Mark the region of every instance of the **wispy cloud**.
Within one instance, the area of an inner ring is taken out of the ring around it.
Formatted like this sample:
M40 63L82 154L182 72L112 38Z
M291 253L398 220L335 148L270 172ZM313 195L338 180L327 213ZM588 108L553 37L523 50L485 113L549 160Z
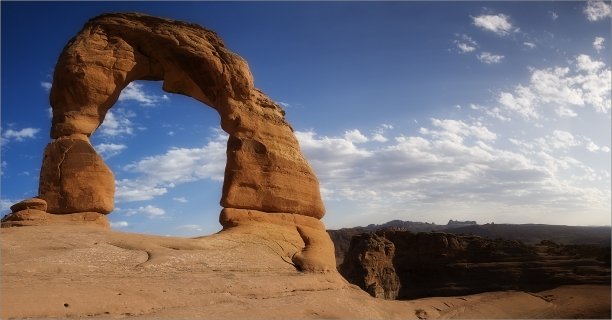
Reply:
M559 17L559 16L556 12L552 11L548 12L550 13L550 16L553 21L556 21Z
M117 155L127 148L127 146L123 144L105 143L100 143L102 144L95 145L94 148L100 155L106 159Z
M173 200L178 202L181 203L186 203L189 201L184 197L173 197Z
M476 26L484 30L492 32L500 36L505 36L518 31L519 29L513 26L510 20L509 16L502 14L490 15L492 14L483 14L483 15L472 17L473 23Z
M532 69L529 85L518 84L512 92L500 92L498 100L503 109L517 113L525 119L539 119L542 113L541 109L548 107L553 108L559 117L576 117L575 108L587 105L602 113L609 113L611 105L610 95L611 79L611 72L602 61L596 60L587 55L582 54L576 57L569 67L558 67L542 69Z
M531 49L535 48L536 46L537 45L531 42L523 42L523 45L528 48Z
M36 137L36 135L40 130L39 128L35 128L28 127L21 129L17 130L11 129L5 130L2 135L4 139L3 143L6 143L12 141L23 141L27 139L32 139Z
M453 42L457 47L460 53L467 53L475 51L478 46L477 42L470 37L464 34L456 34L457 40L456 38Z
M40 82L41 87L47 92L49 92L52 86L52 83L47 81L44 81Z
M145 206L141 206L135 209L128 209L122 210L126 216L130 216L138 214L141 214L146 216L150 218L153 218L162 216L166 213L164 209L151 205L147 205Z
M129 223L126 221L115 221L117 222L112 222L110 223L112 228L125 228L129 226Z
M483 52L476 56L482 62L488 64L496 64L501 63L504 58L504 56L502 55L494 54L487 52Z
M176 227L177 230L188 231L192 231L190 232L197 231L201 231L203 230L201 226L194 224L184 224L186 225L181 225Z
M599 52L605 48L604 41L605 43L605 39L602 37L595 37L595 38L592 44L594 49L599 53Z
M583 11L586 16L587 20L592 21L597 21L605 19L611 16L611 6L610 4L600 0L588 0Z
M170 189L182 183L206 179L218 181L223 181L226 156L227 135L218 128L214 137L201 148L171 148L163 154L147 157L124 166L123 170L137 176L133 179L122 179L117 181L116 198L120 201L134 201L149 200L166 193Z
M143 106L147 106L149 107L158 105L161 100L165 101L169 100L169 96L165 95L160 96L148 93L144 89L143 84L135 82L130 82L122 91L118 99L119 102L134 101Z
M136 115L132 112L126 111L122 109L115 108L114 111L108 111L102 124L98 129L98 130L104 137L109 138L116 137L124 135L132 135L134 131L134 125L130 119Z

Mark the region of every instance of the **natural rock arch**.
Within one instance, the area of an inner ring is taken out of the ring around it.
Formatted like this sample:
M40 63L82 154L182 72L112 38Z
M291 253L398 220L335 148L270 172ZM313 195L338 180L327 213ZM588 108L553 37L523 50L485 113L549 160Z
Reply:
M247 64L242 58L228 50L216 34L197 25L139 14L103 14L87 22L84 27L65 47L59 58L55 69L50 99L53 115L51 134L52 141L46 149L40 178L39 197L47 201L48 212L58 214L81 212L110 213L113 208L114 176L89 143L89 137L101 124L107 112L117 100L122 89L135 80L163 80L163 90L190 96L217 110L221 119L221 126L229 135L227 147L227 161L221 203L222 207L299 214L319 219L325 214L317 179L302 154L292 129L285 119L283 110L273 101L255 87Z
M55 68L50 100L53 111L51 142L46 146L40 176L38 197L21 201L11 207L12 213L2 219L2 227L65 224L84 224L109 228L105 215L114 210L114 175L91 145L89 137L101 124L108 111L117 100L122 89L134 80L163 80L164 91L190 96L214 108L220 115L222 128L229 134L225 175L221 201L222 210L219 221L224 228L217 236L225 239L233 236L265 246L286 262L303 271L335 271L334 246L320 219L325 214L316 177L302 154L292 129L285 119L283 109L253 86L253 78L245 61L227 49L215 33L196 25L133 13L101 15L87 22L84 27L64 48Z

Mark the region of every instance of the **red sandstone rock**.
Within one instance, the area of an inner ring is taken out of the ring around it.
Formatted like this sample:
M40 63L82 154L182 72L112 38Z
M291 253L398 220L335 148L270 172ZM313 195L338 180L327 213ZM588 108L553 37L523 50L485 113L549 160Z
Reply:
M47 202L49 213L60 214L79 212L96 212L104 214L110 213L113 209L114 185L114 176L101 157L97 154L85 135L73 135L68 137L63 137L53 140L46 148L40 175L39 196Z
M24 210L29 209L33 209L37 210L46 211L47 209L47 203L45 200L38 198L29 198L31 199L26 199L11 206L10 208L13 213Z
M59 225L79 225L96 227L106 229L110 229L110 224L105 215L95 212L80 212L60 215L56 214L51 214L44 211L33 209L26 209L24 210L18 211L4 217L1 226L3 228L11 227L30 226Z
M251 234L263 238L267 241L274 241L279 249L279 255L287 262L293 264L301 271L316 272L328 272L336 270L336 265L333 242L327 233L322 222L312 217L283 213L267 213L253 210L235 209L226 208L221 211L220 222L224 227L223 232L239 232Z
M317 179L301 152L296 138L280 106L254 87L252 76L245 61L227 49L220 38L213 32L196 25L139 14L103 14L89 21L64 49L56 65L50 99L53 110L51 137L57 139L76 134L90 136L102 122L107 112L117 100L122 89L135 79L163 80L163 90L190 96L219 111L222 127L229 135L227 160L221 205L225 207L291 213L321 218L325 211L321 198ZM93 166L75 167L74 176L64 174L60 177L52 167L57 166L64 151L54 140L47 149L40 181L41 196L49 202L50 212L57 213L92 211L106 213L112 209L112 193L106 184L109 174L98 169L100 161L92 160ZM98 190L86 186L85 191L70 187L82 184L81 175L103 177L103 187Z

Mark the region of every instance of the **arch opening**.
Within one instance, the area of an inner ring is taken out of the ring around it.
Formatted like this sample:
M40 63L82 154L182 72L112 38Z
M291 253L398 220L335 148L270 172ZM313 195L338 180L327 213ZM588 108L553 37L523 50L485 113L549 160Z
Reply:
M123 89L134 80L163 80L163 91L189 96L214 108L220 115L222 129L228 133L227 156L221 200L221 207L276 213L289 213L321 218L324 212L317 179L302 154L292 129L285 119L283 109L253 86L253 80L247 64L243 59L228 50L215 33L195 25L137 14L115 14L99 16L89 21L81 32L66 46L56 65L50 99L54 114L51 132L52 140L45 153L38 195L48 202L48 212L58 214L81 212L96 212L108 215L113 209L114 175L91 146L89 137L101 124Z
M94 148L115 174L116 188L114 199L116 207L108 217L113 228L132 232L182 236L199 236L218 232L221 226L216 222L221 208L220 203L226 156L227 134L219 128L220 119L216 111L187 96L167 93L161 89L162 83L158 81L137 81L131 83L122 91L119 99L109 110L102 125L91 135L90 140Z
M108 228L107 214L114 210L115 181L113 173L91 144L90 137L99 128L124 89L134 80L163 80L163 91L189 96L214 108L220 116L221 128L228 134L221 200L222 209L219 219L226 237L231 237L239 234L258 237L279 246L278 257L302 271L335 271L334 246L321 220L325 212L316 176L301 152L292 128L286 121L281 107L253 86L252 76L245 61L227 49L215 33L196 25L134 13L119 13L98 16L87 22L83 28L65 47L56 64L50 98L53 114L51 140L45 149L40 176L38 197L25 200L11 207L12 215L2 221L2 226L89 223Z

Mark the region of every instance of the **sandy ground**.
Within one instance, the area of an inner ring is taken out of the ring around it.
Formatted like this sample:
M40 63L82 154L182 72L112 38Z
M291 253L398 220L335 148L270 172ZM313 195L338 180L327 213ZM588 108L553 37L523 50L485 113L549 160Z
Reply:
M408 301L387 301L373 298L349 283L336 273L318 274L303 274L278 256L275 244L256 235L227 232L200 238L191 239L122 233L80 226L34 226L2 229L0 233L2 262L0 312L1 318L57 318L80 317L100 319L136 318L207 319L308 319L312 318L341 319L499 318L610 318L610 286L566 286L535 294L522 292L497 292L458 297L430 298Z

